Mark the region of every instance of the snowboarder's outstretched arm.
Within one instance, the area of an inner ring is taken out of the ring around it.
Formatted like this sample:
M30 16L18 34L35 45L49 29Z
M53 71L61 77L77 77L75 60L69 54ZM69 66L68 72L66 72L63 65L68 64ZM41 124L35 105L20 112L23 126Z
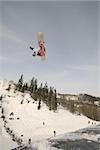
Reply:
M34 50L34 48L30 46L29 48L32 50Z

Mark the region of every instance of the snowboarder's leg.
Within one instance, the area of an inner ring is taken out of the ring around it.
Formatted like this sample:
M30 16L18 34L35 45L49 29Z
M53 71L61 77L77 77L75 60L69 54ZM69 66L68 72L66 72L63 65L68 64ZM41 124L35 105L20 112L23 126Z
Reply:
M38 52L37 55L40 56L41 56L40 52Z

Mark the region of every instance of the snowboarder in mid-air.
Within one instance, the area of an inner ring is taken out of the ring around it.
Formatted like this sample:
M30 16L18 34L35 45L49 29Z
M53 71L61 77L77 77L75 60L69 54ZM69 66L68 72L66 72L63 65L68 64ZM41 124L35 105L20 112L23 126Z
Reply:
M45 49L43 37L43 33L41 32L39 32L38 35L38 46L39 46L37 50L34 50L34 48L30 46L30 48L33 52L33 56L36 56L45 57L46 50Z

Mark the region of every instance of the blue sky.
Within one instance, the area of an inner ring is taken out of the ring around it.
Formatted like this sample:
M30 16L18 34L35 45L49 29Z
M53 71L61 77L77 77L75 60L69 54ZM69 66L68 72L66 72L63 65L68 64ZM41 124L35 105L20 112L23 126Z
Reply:
M21 1L11 2L7 2L0 2L1 11L0 16L0 30L1 28L0 37L0 70L0 74L1 78L5 78L9 80L13 80L17 81L21 74L25 74L24 75L25 80L29 80L34 76L38 79L39 83L47 81L49 85L54 86L59 92L64 93L75 93L73 94L82 93L86 93L94 95L100 95L99 91L98 74L99 66L98 62L99 58L98 51L99 17L99 2L78 2L45 2ZM29 49L29 46L37 47L37 33L41 30L44 34L45 43L47 54L46 59L43 63L39 57L33 58L32 53Z

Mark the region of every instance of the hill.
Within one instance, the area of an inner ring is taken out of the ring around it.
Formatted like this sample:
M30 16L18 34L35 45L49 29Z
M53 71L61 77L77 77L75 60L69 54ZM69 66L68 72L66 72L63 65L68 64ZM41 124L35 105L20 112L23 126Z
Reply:
M34 147L38 147L38 150L44 150L48 147L43 143L48 143L46 139L56 137L58 136L69 132L73 132L79 129L84 128L88 126L97 124L98 122L88 118L86 116L82 115L73 114L67 110L63 109L63 107L59 105L57 110L56 111L50 110L48 106L42 101L41 102L41 109L38 109L39 101L39 99L35 100L34 100L29 92L30 91L21 92L17 90L15 90L16 87L14 83L5 81L0 81L0 111L1 115L0 122L0 136L2 140L0 140L0 145L3 150L13 149L17 147L19 147L19 149L23 148L30 149L34 149ZM10 88L9 90L9 86L10 84Z

